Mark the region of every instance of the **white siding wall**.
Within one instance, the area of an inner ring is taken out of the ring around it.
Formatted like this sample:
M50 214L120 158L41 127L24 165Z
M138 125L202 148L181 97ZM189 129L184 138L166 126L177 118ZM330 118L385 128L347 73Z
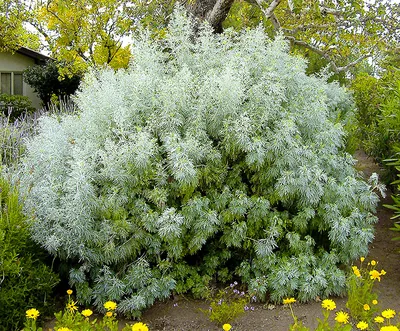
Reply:
M28 67L34 65L35 63L34 59L31 58L18 53L11 54L11 53L0 53L0 72L21 72ZM41 108L41 101L33 90L29 85L24 82L23 85L23 95L29 97L32 103L35 108Z

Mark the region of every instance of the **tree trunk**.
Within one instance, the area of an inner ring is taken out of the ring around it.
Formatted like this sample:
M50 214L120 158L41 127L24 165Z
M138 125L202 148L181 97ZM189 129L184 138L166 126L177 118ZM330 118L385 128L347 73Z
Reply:
M188 11L196 17L200 21L208 21L213 28L216 33L220 33L223 31L222 27L222 23L226 18L232 5L235 0L197 0L193 3L189 3L187 6Z

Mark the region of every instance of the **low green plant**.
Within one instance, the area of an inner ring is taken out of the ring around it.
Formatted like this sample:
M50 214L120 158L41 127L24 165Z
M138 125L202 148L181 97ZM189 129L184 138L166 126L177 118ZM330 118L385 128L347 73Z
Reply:
M0 94L0 111L3 116L9 117L12 122L19 117L24 113L33 113L36 109L32 105L32 103L29 98L25 96L19 95Z
M59 277L45 264L46 257L45 253L30 240L29 235L28 226L25 218L22 213L22 206L18 199L18 192L17 188L11 186L9 182L2 176L0 176L0 273L0 330L8 331L20 329L24 322L24 310L30 307L39 307L44 312L50 313L53 302L51 298L52 290L59 281Z
M349 310L353 318L366 321L371 321L375 312L378 310L376 306L378 302L377 299L378 298L377 294L373 291L374 283L381 280L381 276L385 275L386 273L383 269L379 272L376 268L378 262L372 260L364 266L365 259L363 256L360 260L361 264L359 269L356 265L352 267L352 273L347 277L348 287L348 300L346 306Z
M236 288L238 284L234 282L227 287L218 291L216 295L209 295L210 306L208 310L200 309L212 322L215 322L222 326L225 323L229 323L235 320L247 310L249 309L248 305L250 301L249 293L248 295L245 291L240 291Z

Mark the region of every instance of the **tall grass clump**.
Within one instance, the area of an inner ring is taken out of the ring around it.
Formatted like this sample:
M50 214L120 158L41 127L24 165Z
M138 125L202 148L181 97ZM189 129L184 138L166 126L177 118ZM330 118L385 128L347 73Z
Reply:
M373 237L374 211L378 198L373 189L377 183L365 183L353 168L354 159L344 151L344 130L339 120L351 116L352 102L347 92L336 84L328 84L325 79L306 75L304 60L288 55L288 44L280 37L271 42L260 28L238 33L229 30L217 36L204 24L196 34L191 19L177 9L163 42L154 42L144 30L132 45L133 61L129 69L120 71L106 70L88 74L76 99L79 114L58 117L46 116L40 119L38 135L30 139L20 172L27 214L32 215L32 236L36 242L70 266L70 284L76 288L77 300L83 304L93 303L102 312L104 302L111 300L118 302L118 312L136 315L159 299L167 298L173 291L202 296L211 280L226 282L234 278L248 285L250 292L264 299L268 292L274 302L295 294L299 301L345 293L345 275L339 266L366 254Z

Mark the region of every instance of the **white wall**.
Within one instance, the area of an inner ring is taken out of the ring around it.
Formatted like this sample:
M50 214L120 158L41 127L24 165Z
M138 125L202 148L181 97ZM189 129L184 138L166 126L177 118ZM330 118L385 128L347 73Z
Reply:
M31 58L21 54L17 53L12 54L10 53L0 53L0 72L21 72L26 69L26 68L35 64L35 60ZM29 85L24 82L23 85L23 95L29 97L32 102L32 105L36 108L41 108L41 101L33 90Z

